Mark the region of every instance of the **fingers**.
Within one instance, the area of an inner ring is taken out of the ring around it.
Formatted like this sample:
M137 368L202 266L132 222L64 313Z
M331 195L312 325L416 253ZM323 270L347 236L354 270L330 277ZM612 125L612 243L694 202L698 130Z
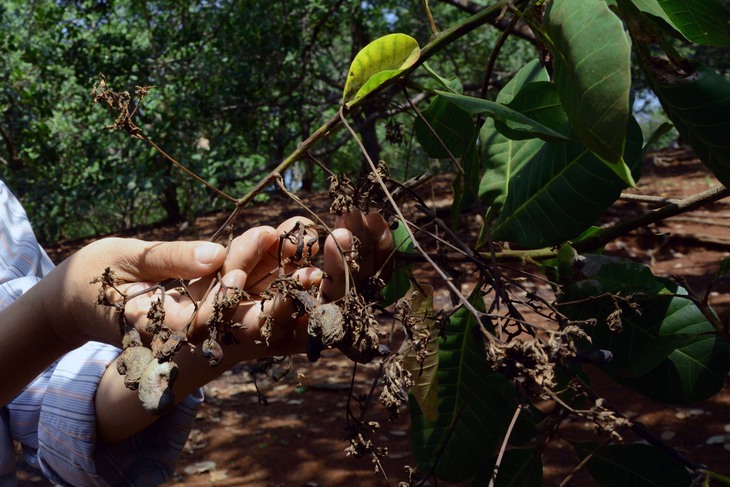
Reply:
M246 288L248 292L259 294L268 285L270 272L278 268L276 257L271 255L270 249L278 246L278 232L272 227L254 227L232 241L229 248L228 255L222 269L222 274L225 275L235 269L241 270L246 276Z
M338 216L336 224L339 228L335 229L325 243L324 256L325 260L324 269L327 277L322 284L322 293L326 302L341 298L346 293L347 288L361 284L363 280L375 275L387 280L392 272L392 236L389 228L382 216L376 213L363 214L360 210L354 208L351 212ZM352 272L348 279L348 265Z
M295 217L287 220L276 229L269 227L258 227L250 230L235 239L230 246L229 253L223 268L223 273L227 273L233 269L239 269L245 272L247 276L247 280L245 288L249 293L260 294L278 275L280 260L283 264L285 273L290 273L318 252L319 248L317 232L312 220L301 217Z
M161 281L171 278L193 279L213 273L222 265L225 259L225 250L223 246L214 243L201 241L189 242L148 242L132 239L112 239L99 240L98 245L93 248L94 252L98 252L103 259L108 259L107 267L111 267L119 273L118 277L125 281Z
M281 239L281 254L282 260L288 261L289 266L284 269L287 272L293 271L295 268L304 264L319 251L318 235L315 224L309 219L302 217L294 217L287 220L278 227L277 232ZM278 247L270 249L271 254L278 257L279 249Z
M353 285L348 270L347 257L353 255L354 249L354 242L353 235L347 228L336 228L326 240L324 248L324 272L327 277L322 281L321 290L323 302L330 302L338 299L344 296L348 288Z

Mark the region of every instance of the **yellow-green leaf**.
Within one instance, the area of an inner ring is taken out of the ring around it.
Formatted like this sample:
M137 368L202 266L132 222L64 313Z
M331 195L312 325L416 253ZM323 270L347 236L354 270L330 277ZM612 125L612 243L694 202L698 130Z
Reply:
M426 340L427 352L422 363L418 358L411 340L405 342L403 348L405 355L403 365L412 375L415 384L411 387L411 392L417 401L424 416L430 421L436 421L438 414L438 402L437 375L439 360L439 344L438 340L439 332L434 319L433 288L427 285L412 286L409 294L410 306L409 316L419 322L418 329L429 334Z
M420 49L416 40L405 34L396 33L384 36L370 43L359 52L352 63L346 81L343 97L343 103L349 108L358 100L375 90L386 82L396 77L415 64L420 55Z

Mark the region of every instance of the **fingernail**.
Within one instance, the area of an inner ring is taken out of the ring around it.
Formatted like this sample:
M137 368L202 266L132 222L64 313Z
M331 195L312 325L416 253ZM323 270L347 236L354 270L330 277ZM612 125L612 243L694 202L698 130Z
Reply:
M269 242L270 237L277 233L266 228L262 228L259 232L257 236L257 240L258 248L259 252L266 250L264 244Z
M230 288L239 287L243 287L245 283L245 279L246 275L241 271L233 271L228 273L222 278L221 283L225 286Z
M202 244L195 248L195 258L198 263L204 265L210 265L215 262L217 256L221 249L221 245L210 243L208 244Z

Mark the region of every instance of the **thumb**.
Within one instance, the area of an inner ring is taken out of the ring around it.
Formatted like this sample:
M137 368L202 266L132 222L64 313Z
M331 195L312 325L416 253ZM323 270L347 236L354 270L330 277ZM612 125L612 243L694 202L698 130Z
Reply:
M121 257L120 268L131 280L160 281L171 278L191 279L211 274L221 267L225 259L225 250L223 246L215 243L202 241L184 242L147 242L136 240L130 240L126 251Z

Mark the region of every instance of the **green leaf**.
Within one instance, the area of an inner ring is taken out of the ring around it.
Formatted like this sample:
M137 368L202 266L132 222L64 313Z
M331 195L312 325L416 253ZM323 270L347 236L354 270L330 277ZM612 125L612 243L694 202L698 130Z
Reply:
M478 156L477 141L475 137L465 152L460 162L463 172L458 172L455 176L452 182L452 192L454 196L450 214L455 226L458 221L461 211L472 206L478 196L478 188L475 183L479 178L479 165L480 161Z
M505 124L512 130L521 133L523 138L538 137L546 140L557 141L566 141L571 139L563 134L552 129L511 108L499 103L488 100L440 91L436 91L442 96L449 101L472 115L486 114Z
M587 465L588 470L596 481L603 487L688 487L692 480L690 475L683 465L663 451L649 445L637 444L610 445L599 447L593 443L579 443L574 445L576 451L582 460L592 453Z
M730 273L730 257L726 257L722 259L722 260L716 275L716 279L718 279L723 277Z
M561 266L560 281L563 294L560 301L578 303L560 308L569 318L583 320L593 318L599 323L589 331L594 347L611 350L614 357L612 362L602 368L612 378L646 396L662 402L681 403L700 401L717 393L723 386L730 367L730 347L717 334L702 312L686 295L686 290L668 280L655 278L647 266L620 258L587 254L573 260L572 273ZM613 323L614 331L609 330L608 323Z
M508 189L508 183L524 164L532 158L545 143L540 139L518 140L512 140L496 130L494 118L488 118L485 122L480 133L481 144L483 148L482 159L485 168L479 187L479 196L482 202L497 211L502 208ZM510 103L518 92L525 86L534 82L548 80L547 72L537 59L525 65L502 89L497 96L496 102L506 105Z
M657 141L664 135L671 131L674 126L670 123L664 122L652 132L646 141L642 150L642 160L648 152Z
M460 77L445 78L441 76L437 73L433 69L427 62L423 62L423 66L430 75L444 88L451 92L459 94L463 93L463 86L459 78Z
M401 352L405 354L403 362L404 367L410 372L414 382L410 392L418 403L420 410L428 421L436 421L438 417L438 378L437 374L439 363L439 335L440 331L436 323L433 302L433 287L425 285L412 286L409 297L410 305L409 318L413 318L420 323L419 330L428 333L427 339L419 335L418 339L427 341L427 351L422 361L417 357L411 339L404 341Z
M492 232L495 239L515 242L525 248L539 248L560 244L579 235L594 223L607 207L617 199L626 184L590 151L577 141L560 144L547 143L510 180L504 206ZM639 167L642 137L640 128L633 117L629 124L629 136L624 158L635 168Z
M716 0L645 0L641 2L634 0L637 7L643 10L639 3L658 3L665 15L660 16L688 40L698 44L712 46L730 46L730 26L724 6ZM650 13L654 13L652 9L644 10Z
M526 448L506 450L501 460L494 487L525 487L532 486L539 487L543 485L543 480L542 457L541 452L536 448ZM479 473L474 479L472 483L473 487L480 487L489 485L493 472L497 457L493 457L490 461Z
M349 108L360 99L375 90L386 82L396 77L415 64L420 55L420 49L416 40L405 34L396 33L387 35L376 40L367 45L357 54L350 67L343 95L343 104Z
M695 72L690 74L680 73L670 66L665 64L654 63L646 66L652 86L669 118L674 124L684 141L689 144L722 184L730 187L730 117L730 81L706 67L700 65Z
M441 96L436 96L422 114L428 125L420 117L415 120L414 127L416 138L430 158L449 158L449 152L455 157L461 157L467 149L471 145L476 133L474 122L470 114ZM436 132L438 138L433 135L431 129Z
M571 124L581 141L600 158L610 164L620 163L624 152L627 121L629 117L629 95L631 83L630 58L630 44L622 23L602 0L554 0L548 5L544 20L546 32L549 37L554 58L554 80Z
M446 340L441 343L439 351L438 390L439 403L437 421L428 421L415 400L409 401L413 449L416 462L420 471L429 473L433 467L438 478L446 481L457 482L471 478L495 453L505 435L512 416L517 406L514 388L503 376L492 372L486 360L484 347L476 328L480 325L466 308L462 308L449 318L446 329ZM531 436L535 431L523 421L518 421L513 436L525 435L527 429ZM480 293L475 293L470 300L479 310L485 310ZM523 412L521 418L529 413Z
M534 59L522 67L515 75L499 92L495 101L504 105L509 105L520 90L525 86L534 82L549 81L548 73L542 65L539 59Z
M479 185L479 198L487 206L491 206L497 211L501 210L508 193L509 182L517 173L543 146L545 142L539 139L513 140L504 136L496 129L494 120L490 118L486 120L481 130L480 138L483 145L483 162L485 169Z
M557 132L562 134L570 140L569 125L565 111L562 107L559 95L554 84L547 81L529 83L521 89L507 106L529 117L536 122ZM497 129L509 138L517 140L533 137L529 134L525 134L511 129L508 124L501 122L496 122Z

